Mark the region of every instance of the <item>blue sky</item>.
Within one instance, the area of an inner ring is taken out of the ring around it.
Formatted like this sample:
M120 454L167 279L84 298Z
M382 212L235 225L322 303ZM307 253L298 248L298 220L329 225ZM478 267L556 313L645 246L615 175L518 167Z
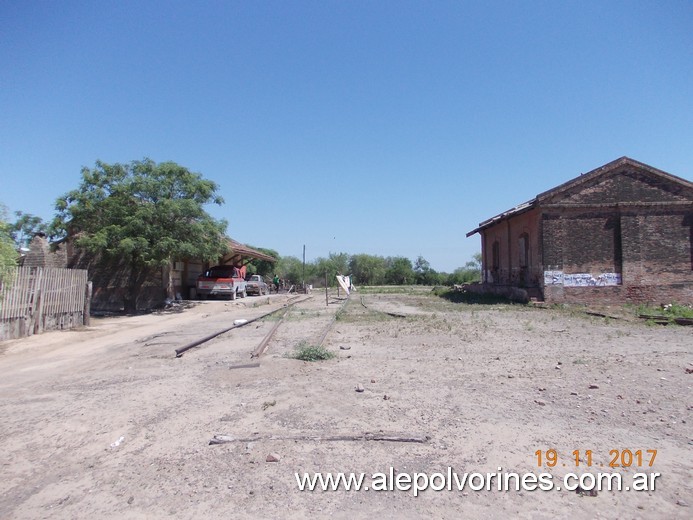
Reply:
M480 249L479 237L464 238L479 222L585 172L625 155L684 178L693 179L693 2L683 1L310 1L227 2L149 1L0 1L0 201L8 207L51 219L55 198L79 185L81 166L136 160L175 161L217 182L226 204L208 211L229 221L228 234L239 241L300 257L305 243L308 259L339 252L426 258L439 271L453 271Z

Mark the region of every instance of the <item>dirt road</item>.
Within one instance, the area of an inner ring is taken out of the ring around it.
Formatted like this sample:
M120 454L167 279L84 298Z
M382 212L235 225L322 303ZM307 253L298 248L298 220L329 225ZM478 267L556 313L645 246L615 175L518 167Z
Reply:
M343 307L333 294L327 307L321 294L291 309L256 368L229 368L250 363L250 353L277 321L270 318L236 329L176 358L173 349L241 319L251 319L287 302L284 296L249 298L241 302L200 302L179 312L97 319L88 330L49 333L0 345L0 437L3 485L0 495L0 518L359 518L370 517L397 518L688 518L693 508L692 392L693 330L685 327L652 327L639 323L590 317L578 312L517 306L454 304L415 289L394 293L356 293ZM466 489L414 491L299 491L295 474L318 472L363 472L370 487L372 473L447 474L448 466L457 473L550 473L557 485L568 472L615 472L629 485L635 473L658 473L655 491L600 491L593 498L565 490L507 491ZM337 355L333 360L309 363L287 357L300 342L313 343L334 318L325 346ZM362 440L328 440L324 437L359 436L367 432L430 440L423 443ZM546 463L556 449L556 467L537 467L537 449ZM239 439L222 445L208 445L215 433ZM608 467L615 457L630 466ZM266 462L268 454L278 454L279 462ZM575 467L573 450L578 450L580 467ZM590 449L592 466L585 467Z

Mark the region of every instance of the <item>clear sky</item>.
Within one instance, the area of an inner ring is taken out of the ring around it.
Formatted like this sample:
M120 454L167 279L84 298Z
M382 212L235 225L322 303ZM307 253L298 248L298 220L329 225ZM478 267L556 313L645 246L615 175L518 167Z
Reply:
M693 1L332 1L44 1L0 0L0 201L10 208L52 219L56 197L78 186L81 166L136 160L175 161L217 182L226 204L208 211L229 221L229 235L237 240L300 258L305 243L309 260L336 252L427 258L435 270L450 272L480 249L479 237L464 238L479 222L585 172L625 155L684 178L693 179Z

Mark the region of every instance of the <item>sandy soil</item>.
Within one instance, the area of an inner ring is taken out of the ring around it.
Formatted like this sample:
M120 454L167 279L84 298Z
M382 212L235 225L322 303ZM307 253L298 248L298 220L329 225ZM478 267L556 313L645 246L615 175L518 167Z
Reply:
M94 319L90 329L49 333L0 345L0 436L3 487L0 491L0 518L370 518L689 518L693 510L692 391L693 329L684 327L654 327L635 322L588 317L580 312L515 306L454 304L418 290L399 293L356 293L345 305L333 294L327 307L323 292L291 309L256 368L229 368L250 363L250 355L278 319L270 318L236 329L176 358L173 349L243 319L251 319L286 303L286 296L249 298L241 302L199 302L181 311L142 316ZM427 491L414 498L412 491L298 491L295 472L389 472L390 468L407 473L485 472L552 473L558 479L569 472L615 471L628 483L635 472L660 472L655 491L602 491L594 498L567 491ZM324 345L337 354L333 360L309 363L287 357L300 342L314 343L335 318ZM608 468L611 450L658 450L654 466ZM427 443L319 440L315 437L382 432L411 437L430 436ZM558 466L538 468L536 450L558 450ZM208 445L215 433L245 439L221 445ZM584 450L592 450L592 468L584 467ZM576 470L572 450L580 450L583 460ZM265 462L269 453L279 454L280 462Z

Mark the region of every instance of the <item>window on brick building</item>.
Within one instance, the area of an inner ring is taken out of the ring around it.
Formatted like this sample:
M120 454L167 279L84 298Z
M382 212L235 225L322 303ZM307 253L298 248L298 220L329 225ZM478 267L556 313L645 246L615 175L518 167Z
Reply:
M528 233L523 233L519 238L518 242L519 258L519 266L522 268L528 267L529 263L529 237Z
M500 265L500 256L499 243L497 240L493 242L492 249L492 268L495 272L499 269Z

